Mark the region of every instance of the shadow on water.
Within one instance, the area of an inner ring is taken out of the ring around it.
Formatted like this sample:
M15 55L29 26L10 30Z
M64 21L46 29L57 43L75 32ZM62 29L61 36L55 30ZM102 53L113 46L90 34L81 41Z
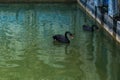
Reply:
M10 5L6 5L10 7L0 7L0 73L0 80L55 80L119 80L120 68L119 70L120 64L120 46L113 40L110 37L106 32L101 29L92 33L83 31L82 26L82 25L86 23L86 24L90 25L94 24L94 20L93 20L88 16L75 4L30 4L32 5L24 4L12 4ZM74 33L74 39L70 41L72 42L69 44L64 44L53 42L52 36L55 34L64 34L65 32L66 31L70 31Z

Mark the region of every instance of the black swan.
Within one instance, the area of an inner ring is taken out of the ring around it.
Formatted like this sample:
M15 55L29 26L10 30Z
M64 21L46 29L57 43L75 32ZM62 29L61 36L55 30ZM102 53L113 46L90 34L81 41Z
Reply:
M73 38L73 34L71 32L67 31L66 30L65 35L58 34L53 36L53 39L56 41L63 43L70 43L70 40L68 39L68 35L72 38Z
M87 25L83 25L83 30L88 31L94 32L92 31L97 30L98 30L98 26L96 25L92 25L91 27Z

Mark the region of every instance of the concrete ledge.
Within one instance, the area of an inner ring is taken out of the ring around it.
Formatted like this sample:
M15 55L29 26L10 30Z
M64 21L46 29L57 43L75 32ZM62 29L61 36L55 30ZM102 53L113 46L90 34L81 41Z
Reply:
M109 29L109 26L104 23L101 23L101 21L98 17L97 19L94 14L87 8L78 0L77 0L78 4L84 9L86 10L89 15L90 13L90 17L91 16L95 19L96 19L97 22L110 34L116 41L120 43L120 35L118 35L118 31L117 34L114 35L114 34L113 30ZM116 26L119 26L120 24L120 23L119 21L119 25Z

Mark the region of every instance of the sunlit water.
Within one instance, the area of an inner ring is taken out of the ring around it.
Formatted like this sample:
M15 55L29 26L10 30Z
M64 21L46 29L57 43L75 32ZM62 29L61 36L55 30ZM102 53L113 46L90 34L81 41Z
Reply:
M120 45L115 42L101 27L99 31L97 31L93 32L93 33L85 31L82 30L82 25L85 24L91 25L96 23L96 22L89 17L80 9L78 5L74 4L19 4L1 4L0 11L0 80L120 80ZM75 34L74 35L74 39L72 39L70 44L69 45L65 44L60 44L56 43L56 45L53 41L52 36L56 34L63 34L64 36L65 31L70 31Z

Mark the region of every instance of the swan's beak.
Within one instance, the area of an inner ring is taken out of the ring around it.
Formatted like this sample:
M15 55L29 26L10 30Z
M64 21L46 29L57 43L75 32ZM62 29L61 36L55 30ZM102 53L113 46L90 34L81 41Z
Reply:
M72 39L75 37L71 36L69 37Z

